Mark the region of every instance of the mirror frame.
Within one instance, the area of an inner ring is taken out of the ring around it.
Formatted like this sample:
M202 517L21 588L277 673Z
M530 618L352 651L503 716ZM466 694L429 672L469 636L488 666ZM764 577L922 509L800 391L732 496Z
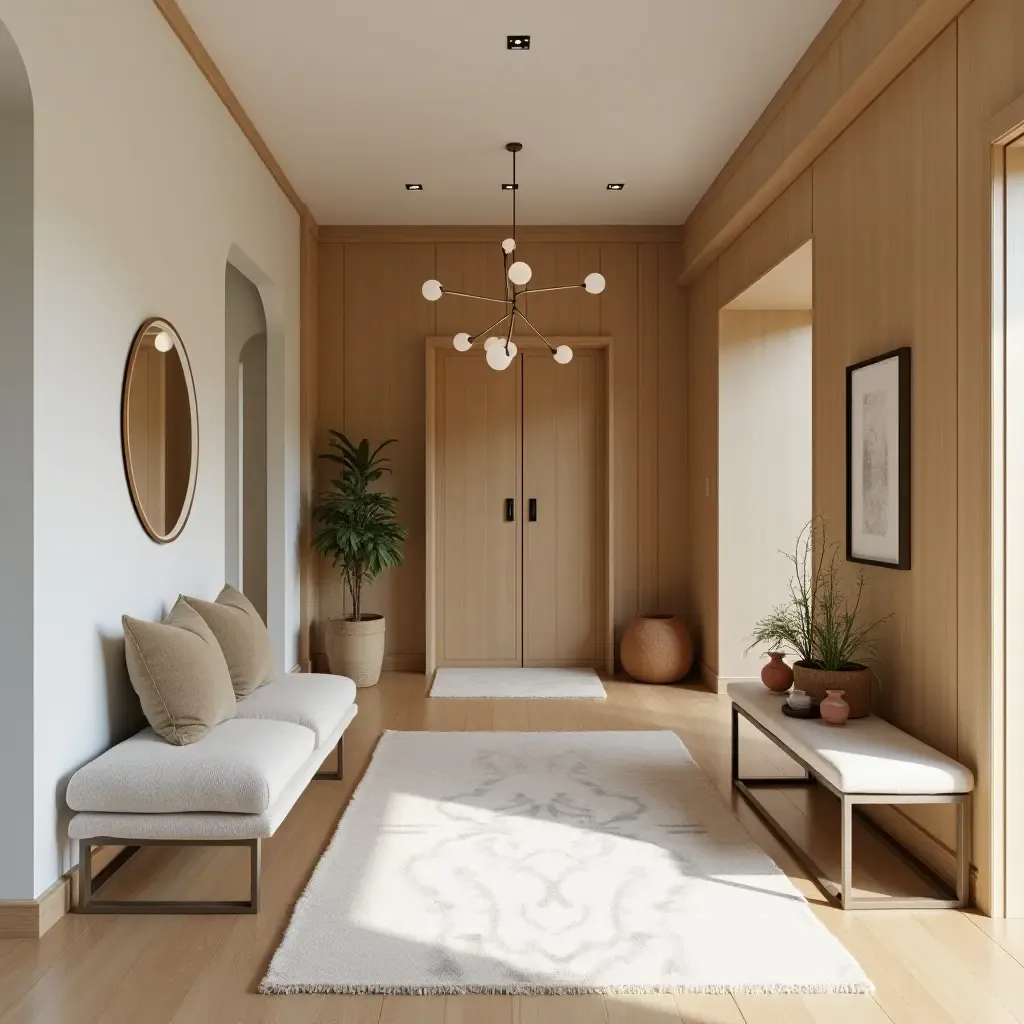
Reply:
M157 544L168 544L177 539L185 528L191 513L197 487L199 454L199 429L198 406L194 378L188 354L180 334L170 321L162 317L152 317L145 320L134 335L125 368L121 394L121 435L123 464L129 491L136 514L147 535ZM132 465L128 431L128 396L135 364L143 340L154 327L166 330L174 338L174 347L181 361L187 387L192 426L191 449L191 463L188 487L179 517L170 533L162 534L156 531L147 516L137 491Z

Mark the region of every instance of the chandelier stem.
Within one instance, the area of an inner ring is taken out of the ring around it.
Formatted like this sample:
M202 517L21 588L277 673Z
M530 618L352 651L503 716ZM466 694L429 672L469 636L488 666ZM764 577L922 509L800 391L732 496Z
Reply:
M506 338L505 350L507 356L509 353L509 343L512 341L512 337L517 310L513 307L510 320L507 339Z
M516 238L516 204L517 190L516 167L516 152L513 148L512 154L513 168L513 185L512 194L513 198L512 237L515 242Z
M554 353L555 349L551 345L546 338L532 323L526 316L526 315L519 310L518 314L532 331L540 338L549 350L550 352Z

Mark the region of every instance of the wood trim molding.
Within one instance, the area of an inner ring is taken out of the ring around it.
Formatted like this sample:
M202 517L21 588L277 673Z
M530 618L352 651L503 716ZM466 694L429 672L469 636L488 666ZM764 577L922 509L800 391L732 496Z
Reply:
M798 64L802 77L792 85L788 79L765 113L775 112L766 124L760 120L694 209L684 227L682 284L689 284L817 159L904 70L968 7L972 0L922 0L901 25L890 26L894 15L888 0L862 0L850 9L839 8L845 19L837 23L834 15L808 50L813 65ZM815 112L808 116L806 94L818 95Z
M195 63L230 113L273 177L301 217L312 220L311 215L252 121L175 0L152 0L155 4Z
M508 225L354 225L319 225L319 238L321 242L428 242L443 243L450 242L499 241L510 233ZM682 226L631 225L521 226L516 230L519 241L550 242L681 242L683 238Z
M70 874L62 877L37 899L0 901L0 939L38 939L70 910L72 897L72 880Z

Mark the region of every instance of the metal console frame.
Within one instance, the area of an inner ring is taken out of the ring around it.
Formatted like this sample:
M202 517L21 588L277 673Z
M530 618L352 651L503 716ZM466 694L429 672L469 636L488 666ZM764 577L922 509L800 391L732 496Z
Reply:
M93 837L79 841L78 892L76 912L91 914L258 914L260 905L261 839L130 839L111 837ZM116 872L144 846L211 847L248 847L250 854L250 894L248 899L233 901L186 900L112 900L95 898ZM92 867L93 849L106 846L120 846L124 848L94 877ZM343 776L343 738L339 738L337 749L336 770L316 773L312 780L340 780Z
M853 794L841 792L775 735L738 705L732 703L731 776L733 785L778 837L787 845L831 902L842 909L949 909L966 907L969 896L969 842L971 823L970 793L923 795L893 794ZM813 859L793 838L753 793L753 789L811 785L819 783L841 801L841 879L838 885L827 877ZM956 884L955 894L934 871L857 809L857 805L925 804L923 803L952 803L957 805ZM938 897L852 897L853 816L855 812L859 821L905 860L919 874L944 895ZM740 715L801 766L806 774L801 777L741 777L739 771L739 719Z

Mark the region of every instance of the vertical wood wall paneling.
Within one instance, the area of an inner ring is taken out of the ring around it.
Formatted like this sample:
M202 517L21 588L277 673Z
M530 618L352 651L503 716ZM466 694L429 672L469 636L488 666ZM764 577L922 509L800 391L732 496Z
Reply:
M715 260L689 289L687 312L687 363L686 386L688 419L689 521L690 606L693 610L693 629L703 678L713 687L717 687L718 661L718 355L719 331L718 264Z
M957 510L955 501L957 468L956 367L956 28L945 32L814 165L815 358L814 363L815 509L826 516L834 540L841 542L845 517L845 366L905 344L913 349L912 412L912 571L903 572L866 566L865 615L894 615L882 630L878 655L882 668L880 704L890 719L951 756L957 756ZM952 845L952 819L933 808L914 816Z
M300 613L298 655L300 667L311 670L312 631L317 615L317 583L315 563L309 552L312 536L311 508L315 500L317 475L316 470L317 448L318 360L319 355L318 334L319 309L318 302L318 265L319 247L315 224L310 217L303 217L301 227L300 268L300 456Z
M675 287L681 267L680 252L678 245L660 243L658 247L657 320L657 370L653 400L656 404L657 459L656 465L657 537L657 591L654 602L659 609L690 617L693 609L688 592L689 533L687 419L686 316L684 294Z
M1017 0L975 0L958 21L958 228L959 234L957 400L958 442L958 602L957 613L959 690L958 695L958 751L961 759L974 769L979 783L975 807L975 861L979 867L978 904L1002 912L1003 897L1001 871L990 873L984 867L1002 859L1001 786L993 786L991 740L993 729L992 707L991 490L991 329L990 228L992 198L989 153L993 140L989 122L1024 93L1024 6Z
M419 288L427 277L436 277L451 288L498 296L505 292L498 244L503 231L468 228L406 229L342 229L327 227L320 230L318 436L322 446L327 427L341 428L355 438L397 436L393 481L402 519L410 531L405 565L368 594L368 605L388 616L387 664L394 668L422 669L425 657L424 479L426 362L423 351L426 336L481 331L497 317L501 308L447 296L434 305L423 300ZM642 609L686 613L689 552L684 472L686 449L685 323L682 296L678 288L679 248L667 232L625 228L524 229L518 254L530 263L537 287L580 281L590 271L601 270L609 284L600 299L580 290L528 298L528 315L538 328L553 336L613 337L611 359L613 599L617 634ZM319 619L342 612L341 589L331 566L319 564ZM322 631L313 631L318 664L323 664Z

